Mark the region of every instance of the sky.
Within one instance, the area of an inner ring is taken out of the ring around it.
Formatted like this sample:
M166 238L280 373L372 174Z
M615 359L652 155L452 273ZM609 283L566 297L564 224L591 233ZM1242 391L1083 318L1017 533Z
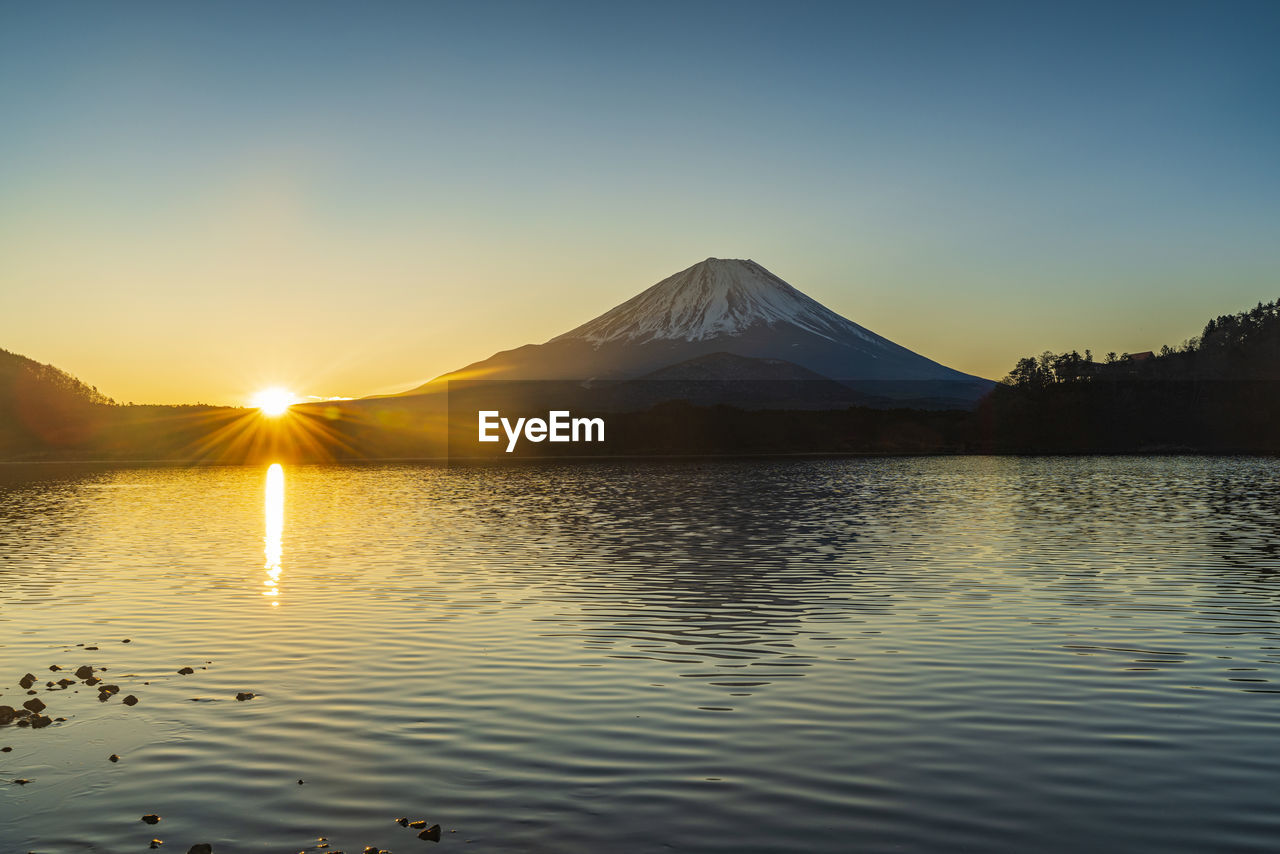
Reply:
M1280 3L1033 3L965 2L311 3L0 3L0 347L67 370L120 402L246 404L257 389L276 384L313 397L396 392L504 349L548 340L706 257L751 258L835 311L913 350L962 371L1000 379L1019 357L1047 350L1142 351L1195 336L1208 318L1280 298Z

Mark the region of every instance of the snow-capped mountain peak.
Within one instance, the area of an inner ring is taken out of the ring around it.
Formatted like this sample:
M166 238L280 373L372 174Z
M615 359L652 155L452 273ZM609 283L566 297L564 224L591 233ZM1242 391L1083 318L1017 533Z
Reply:
M641 343L658 340L696 342L724 336L736 336L756 327L789 324L833 341L853 335L872 345L882 339L833 312L751 260L709 258L659 282L593 320L551 340L582 339L598 346L607 342Z

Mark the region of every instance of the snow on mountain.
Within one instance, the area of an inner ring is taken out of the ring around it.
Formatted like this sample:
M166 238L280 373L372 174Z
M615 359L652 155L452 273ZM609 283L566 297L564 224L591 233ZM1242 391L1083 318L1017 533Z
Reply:
M597 318L551 340L583 339L597 345L615 341L642 343L653 340L703 341L714 337L738 335L755 326L788 323L833 342L850 334L872 344L882 339L832 311L796 289L754 261L709 258L663 280Z
M720 353L752 360L757 371L768 375L768 360L781 360L866 393L903 399L948 398L975 400L990 388L992 382L951 369L899 345L827 309L754 261L709 258L661 281L596 318L542 344L526 345L497 353L403 394L421 394L454 381L565 380L602 382L635 379L668 366ZM713 363L725 369L724 358Z

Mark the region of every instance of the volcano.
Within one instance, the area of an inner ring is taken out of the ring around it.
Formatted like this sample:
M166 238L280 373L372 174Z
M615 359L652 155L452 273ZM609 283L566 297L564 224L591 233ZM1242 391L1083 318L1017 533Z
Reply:
M759 361L763 374L771 373L770 364L782 360L865 393L896 400L974 401L991 388L992 382L949 368L897 344L833 312L754 261L709 258L663 280L603 314L548 341L500 352L402 394L424 393L439 388L440 383L452 380L558 380L603 381L636 379L677 364L720 353ZM741 379L743 362L733 361L734 379Z

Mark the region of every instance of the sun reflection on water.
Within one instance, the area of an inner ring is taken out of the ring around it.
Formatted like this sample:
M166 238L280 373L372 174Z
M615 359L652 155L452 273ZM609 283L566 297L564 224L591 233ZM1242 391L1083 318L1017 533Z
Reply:
M265 561L264 568L266 574L264 596L273 597L272 606L278 606L279 587L278 582L282 569L282 543L284 512L284 474L282 466L276 462L268 468L266 481L264 511L265 521L264 551Z

